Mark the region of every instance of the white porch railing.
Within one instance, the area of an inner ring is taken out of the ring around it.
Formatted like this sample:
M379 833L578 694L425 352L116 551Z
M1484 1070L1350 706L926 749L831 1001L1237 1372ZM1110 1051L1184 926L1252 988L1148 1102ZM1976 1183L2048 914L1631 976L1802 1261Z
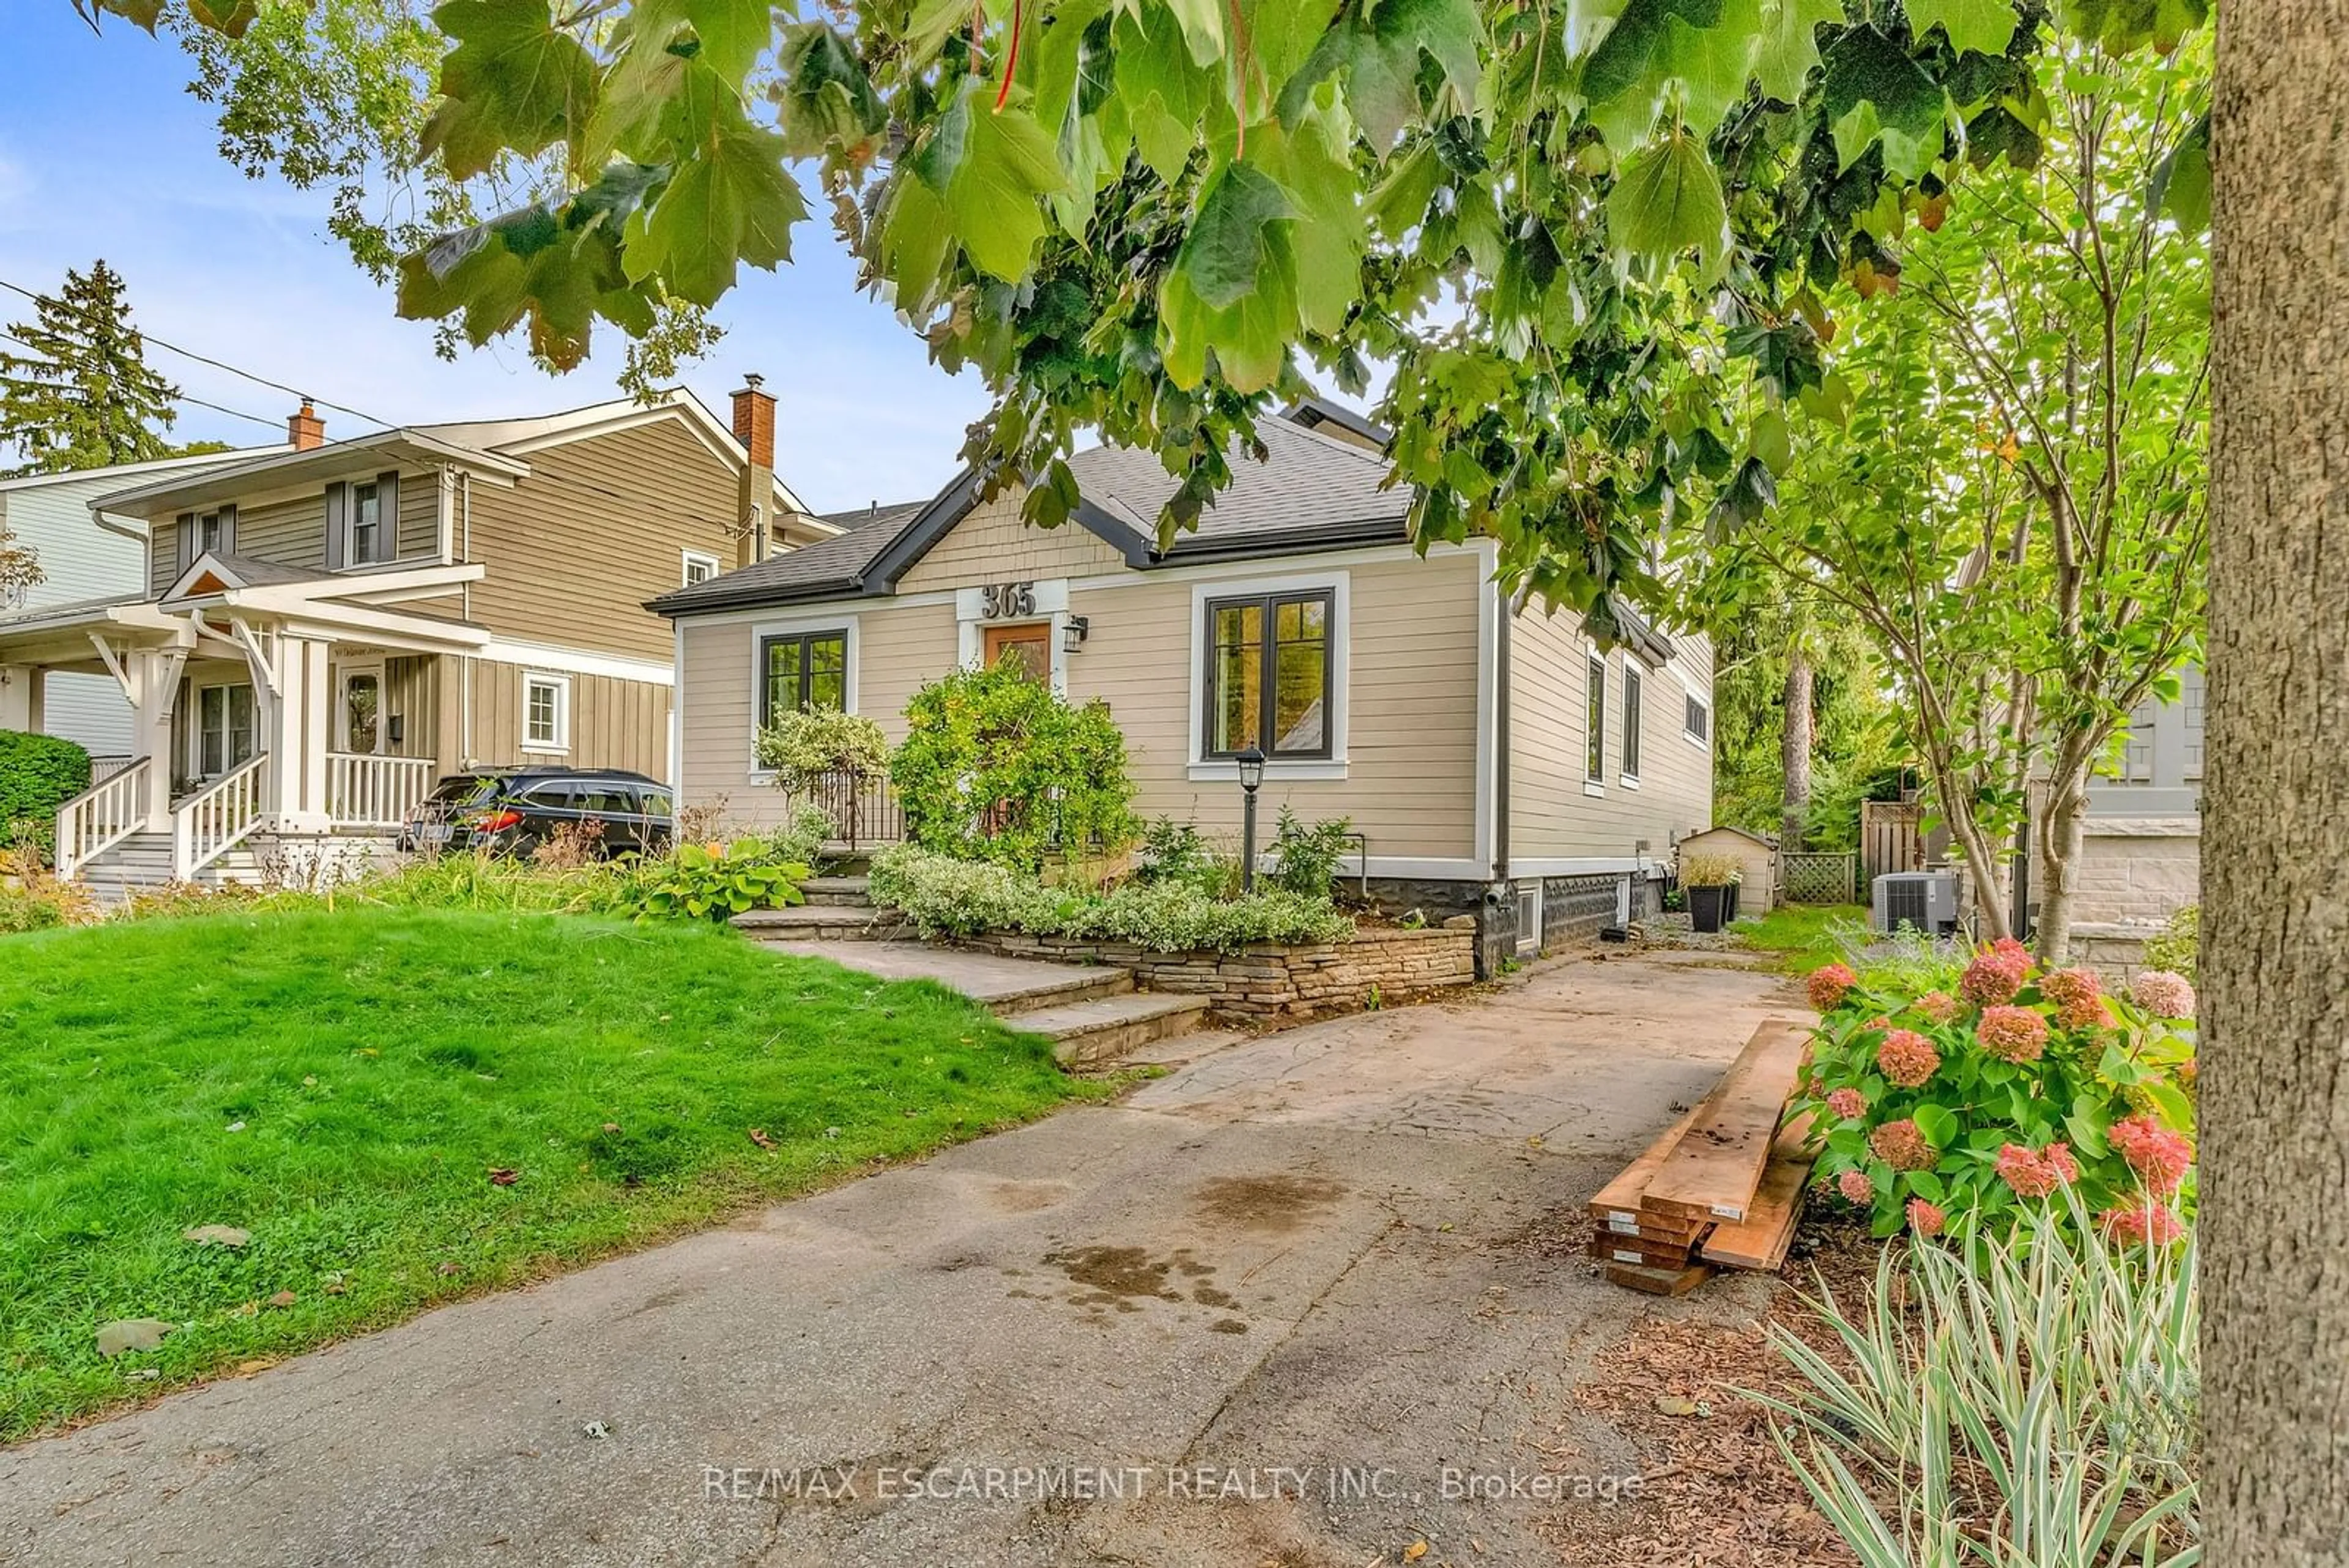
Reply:
M336 826L392 829L403 826L431 789L436 763L433 759L332 753L326 756L327 812Z
M263 752L217 779L174 806L174 876L185 881L238 844L264 822L270 753Z
M88 790L64 804L58 814L56 846L57 871L60 879L70 878L78 867L138 830L144 825L149 776L154 763L151 758L141 758L111 773Z

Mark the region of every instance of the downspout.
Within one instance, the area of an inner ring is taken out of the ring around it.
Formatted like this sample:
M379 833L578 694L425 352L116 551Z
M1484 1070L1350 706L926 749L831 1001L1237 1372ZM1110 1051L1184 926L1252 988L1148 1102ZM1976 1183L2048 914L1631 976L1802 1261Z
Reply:
M1495 835L1491 879L1495 883L1506 882L1511 876L1510 861L1511 730L1512 629L1516 607L1496 582L1493 587L1498 608L1496 636L1494 721L1494 800L1491 806Z
M460 755L454 765L467 768L473 764L472 691L474 683L474 663L471 652L459 655L460 671ZM471 472L460 473L460 520L462 564L472 565L471 526ZM460 586L460 618L470 623L471 618L470 579Z

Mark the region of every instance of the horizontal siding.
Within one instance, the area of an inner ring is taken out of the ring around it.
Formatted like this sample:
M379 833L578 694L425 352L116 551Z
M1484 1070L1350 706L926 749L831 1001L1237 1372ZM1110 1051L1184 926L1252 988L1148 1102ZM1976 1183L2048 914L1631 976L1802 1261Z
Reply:
M674 417L529 452L531 474L511 488L476 482L470 503L470 558L485 566L486 576L471 590L471 615L502 638L667 660L673 646L669 623L642 609L645 601L681 586L681 551L689 547L732 564L738 500L735 472Z
M23 603L27 609L139 593L145 570L144 542L99 527L88 507L92 498L123 489L134 481L116 472L0 493L0 526L15 535L15 545L35 551L44 579L27 589ZM44 680L44 732L73 741L101 755L124 753L129 746L130 711L118 684L107 674L50 672Z
M1511 649L1511 858L1629 857L1641 838L1654 856L1665 856L1675 839L1710 825L1713 795L1711 745L1690 742L1683 731L1685 680L1710 704L1711 649L1703 638L1675 636L1675 658L1663 667L1644 670L1641 710L1640 774L1636 789L1622 784L1624 669L1630 655L1619 648L1606 658L1605 772L1597 795L1585 791L1588 643L1578 617L1529 609L1513 621Z
M238 504L231 554L311 572L326 571L326 488L323 484L314 493ZM437 472L427 470L400 472L396 545L399 560L421 564L439 560ZM177 521L162 517L152 524L155 545L150 562L149 593L160 597L181 575Z
M325 497L323 488L316 494L239 508L234 528L233 554L322 573L326 566Z
M1073 522L1051 530L1029 525L1020 516L1021 493L1015 488L976 508L899 579L898 592L911 594L996 583L1099 575L1123 569L1123 556L1096 535Z
M439 525L440 478L434 472L402 476L399 491L395 546L400 560L438 560L440 551Z

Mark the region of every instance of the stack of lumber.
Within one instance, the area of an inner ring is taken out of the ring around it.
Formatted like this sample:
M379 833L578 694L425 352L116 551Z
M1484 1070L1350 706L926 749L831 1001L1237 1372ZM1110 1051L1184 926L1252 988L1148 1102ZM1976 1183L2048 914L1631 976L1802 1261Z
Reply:
M1809 1027L1794 1020L1772 1019L1760 1025L1707 1098L1667 1130L1598 1194L1589 1206L1598 1228L1590 1247L1612 1283L1660 1295L1682 1295L1722 1266L1774 1272L1782 1265L1795 1229L1813 1158L1806 1124L1781 1125L1800 1075Z

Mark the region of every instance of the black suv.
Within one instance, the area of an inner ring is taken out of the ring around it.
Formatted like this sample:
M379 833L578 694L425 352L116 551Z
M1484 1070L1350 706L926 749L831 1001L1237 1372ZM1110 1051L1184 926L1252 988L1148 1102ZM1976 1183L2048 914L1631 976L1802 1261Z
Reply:
M674 830L672 796L668 787L641 774L624 770L531 766L477 769L443 777L410 816L398 839L402 850L465 849L526 855L562 827L597 823L596 852L606 857L660 852L668 847Z

